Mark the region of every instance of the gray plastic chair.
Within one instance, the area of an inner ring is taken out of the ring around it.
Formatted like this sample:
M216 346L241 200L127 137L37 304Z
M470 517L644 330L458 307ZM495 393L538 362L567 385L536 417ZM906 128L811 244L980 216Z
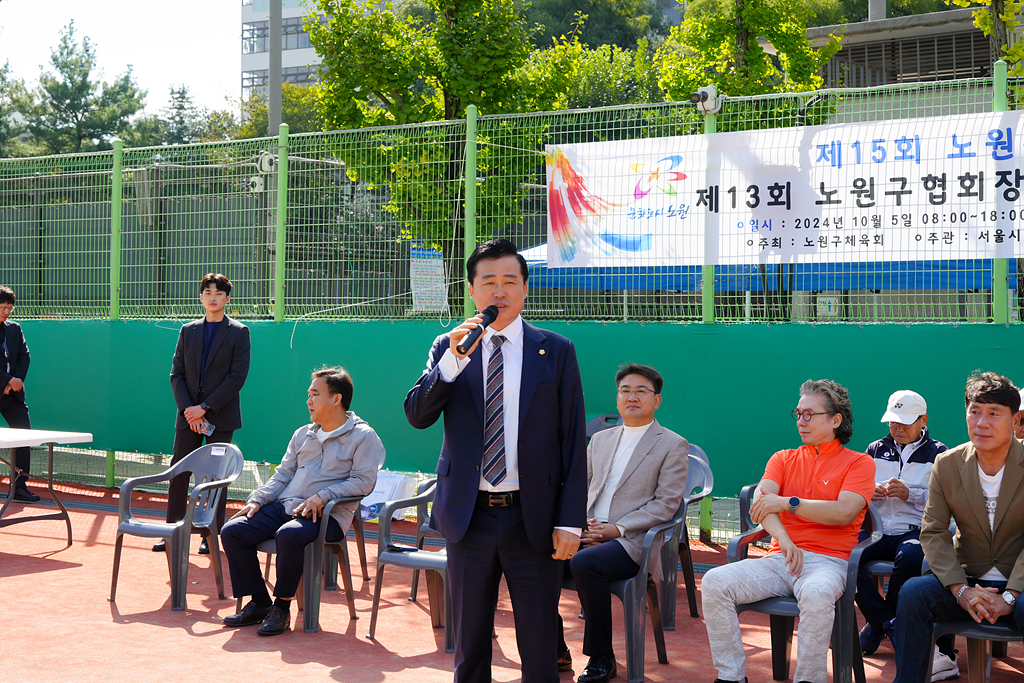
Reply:
M244 463L242 453L236 446L227 442L203 445L162 473L126 480L120 488L119 517L115 546L110 597L112 603L115 599L124 534L165 540L170 578L172 610L179 611L186 609L186 594L190 537L194 530L208 540L219 598L225 598L216 512L219 499L226 494L227 488L241 474ZM184 519L175 523L170 523L139 519L131 514L131 491L139 486L169 480L178 475L191 472L195 484L189 496L189 502Z
M833 665L833 682L848 683L855 678L858 683L865 683L865 674L859 642L854 599L861 553L881 538L881 520L876 509L868 504L864 527L871 535L853 548L848 563L846 590L837 602L831 640ZM789 597L775 597L750 603L736 605L736 612L753 611L769 614L771 635L773 676L774 680L788 680L794 623L799 614L796 598ZM727 563L746 558L749 544L770 537L767 531L749 520L749 510L757 483L743 487L740 496L741 521L750 530L733 537L728 544Z
M389 564L412 569L432 570L439 574L443 582L445 651L450 653L455 651L450 591L447 573L447 556L445 550L435 551L427 551L411 546L398 546L391 541L392 513L397 509L407 507L424 505L433 500L436 488L430 487L425 491L412 498L388 502L381 511L379 518L378 554L374 593L368 638L374 639L380 599L383 582L384 567Z
M305 546L301 592L295 596L299 608L303 613L303 624L305 633L318 633L319 621L321 586L324 575L328 576L340 566L351 620L357 619L346 535L337 542L326 542L327 523L321 523L317 538ZM265 572L265 578L269 573L270 557L277 552L275 539L269 539L256 546L257 552L267 553L267 566ZM327 519L335 505L352 502L360 502L364 496L350 496L331 501L324 507L320 518ZM236 604L236 611L241 612L243 598L239 597ZM359 515L358 508L355 514Z
M649 572L654 544L660 537L663 541L662 552L662 566L665 578L662 588L663 592L675 592L676 562L679 540L682 536L681 528L685 523L686 502L685 497L673 519L649 529L645 534L639 570L633 578L611 582L608 588L622 601L625 626L627 673L629 683L641 683L644 679L645 628L647 611L651 611L651 619L659 663L668 664L662 619L662 611L656 582ZM690 473L700 469L703 464L694 456L689 456ZM563 579L562 589L577 590L574 580L570 577ZM691 479L692 474L688 474L688 484Z
M712 494L714 486L714 477L703 451L697 446L690 444L690 450L686 493L675 518L680 520L680 537L677 544L677 554L683 573L691 617L699 618L695 588L696 582L686 523L686 517L689 506ZM663 548L663 586L661 592L661 612L664 630L674 630L675 625L677 572L676 555L669 555L667 543Z
M424 544L425 537L430 537L441 538L440 534L429 526L429 513L427 507L427 501L423 501L417 505L417 527L416 548L422 551ZM420 569L413 569L411 587L409 600L415 602L417 598ZM416 490L416 496L431 489L436 483L436 479L431 479L419 485Z
M618 426L623 424L623 418L617 413L613 414L604 414L589 420L586 424L586 438L588 439L598 432Z
M1005 624L1000 620L997 624L979 623L969 620L965 620L936 623L933 629L933 641L944 635L951 634L963 636L967 639L967 655L968 683L986 683L990 682L991 658L988 643L992 643L992 656L1006 656L1005 646L1009 642L1019 642L1024 636L1021 631L1014 626ZM933 661L930 657L926 681L931 679ZM995 653L996 643L1003 646L1001 655Z

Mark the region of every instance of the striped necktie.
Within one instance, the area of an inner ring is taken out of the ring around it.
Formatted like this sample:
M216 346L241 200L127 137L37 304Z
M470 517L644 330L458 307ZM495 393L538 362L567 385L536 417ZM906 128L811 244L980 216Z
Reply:
M484 462L484 478L494 487L506 477L503 406L503 355L501 346L506 340L504 336L496 334L490 339L493 346L488 364L485 394L485 435L483 464Z

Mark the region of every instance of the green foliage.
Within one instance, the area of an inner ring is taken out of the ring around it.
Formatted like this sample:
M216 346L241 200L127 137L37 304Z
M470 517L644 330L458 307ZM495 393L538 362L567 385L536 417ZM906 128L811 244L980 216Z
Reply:
M139 88L131 72L131 66L110 84L95 79L96 51L88 36L76 43L74 25L72 21L62 32L58 46L52 51L50 61L53 71L41 71L37 88L23 93L17 100L16 108L27 120L27 128L36 143L50 153L78 152L109 148L110 139L127 131L132 117L143 108L146 91Z
M806 29L800 10L782 0L749 0L738 2L723 0L709 0L699 12L689 13L682 26L674 28L658 54L661 70L660 84L669 100L683 100L698 88L710 84L715 85L720 93L732 96L762 94L776 92L802 92L819 88L822 82L818 71L839 48L839 40L834 37L824 46L815 50L806 38ZM758 43L759 36L775 47L776 55L768 54Z
M320 116L318 86L306 86L285 82L282 85L282 121L288 124L290 134L320 131L324 129L323 118ZM265 137L278 134L278 131L268 132L269 117L267 95L264 90L254 90L249 99L242 103L242 123L232 137L237 139Z
M11 80L9 74L10 70L8 61L0 69L0 158L14 155L17 139L23 130L23 126L19 125L13 118L14 109L13 102L13 94L20 87L20 83Z
M182 85L177 88L170 86L170 104L162 110L163 120L166 124L165 142L172 145L193 143L197 141L198 135L198 122L200 114L193 102L187 86Z
M661 39L667 35L670 27L663 19L663 12L673 4L673 0L533 0L533 2L522 2L522 13L528 25L538 27L532 43L538 48L545 48L561 37L571 34L577 28L577 15L585 15L587 19L578 34L579 41L593 50L605 45L628 49L635 47L640 40L650 37Z
M645 39L641 39L634 51L609 45L603 45L593 49L581 50L576 63L575 77L566 98L566 108L573 109L660 102L664 100L658 81L658 71L654 61L654 54Z

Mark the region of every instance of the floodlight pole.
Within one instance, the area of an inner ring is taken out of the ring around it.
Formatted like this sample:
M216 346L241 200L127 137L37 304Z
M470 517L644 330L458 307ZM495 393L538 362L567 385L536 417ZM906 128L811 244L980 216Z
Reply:
M466 145L464 175L465 195L464 246L464 261L467 263L476 246L477 154L477 106L469 105L466 111ZM469 292L467 280L464 286L464 318L472 317L476 313L475 306ZM468 279L468 270L465 273Z
M272 136L282 123L282 0L270 0L269 33L269 56L268 113L268 136Z
M1006 325L1009 320L1009 291L1008 284L1009 270L1009 258L994 258L993 263L991 287L992 291L992 315L993 323ZM993 112L1008 112L1007 89L1007 63L1001 59L994 63L993 80Z

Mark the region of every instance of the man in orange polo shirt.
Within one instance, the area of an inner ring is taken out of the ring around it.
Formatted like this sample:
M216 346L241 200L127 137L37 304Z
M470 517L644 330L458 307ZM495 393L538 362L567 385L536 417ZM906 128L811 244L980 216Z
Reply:
M800 387L800 401L792 413L804 446L777 452L770 458L756 493L750 514L773 538L768 555L713 568L702 581L703 608L714 664L720 675L716 682L745 681L745 656L735 606L777 596L796 597L801 612L795 682L827 683L827 657L836 602L845 589L847 565L874 490L875 464L870 456L843 447L852 438L852 407L847 389L832 380L807 381Z

